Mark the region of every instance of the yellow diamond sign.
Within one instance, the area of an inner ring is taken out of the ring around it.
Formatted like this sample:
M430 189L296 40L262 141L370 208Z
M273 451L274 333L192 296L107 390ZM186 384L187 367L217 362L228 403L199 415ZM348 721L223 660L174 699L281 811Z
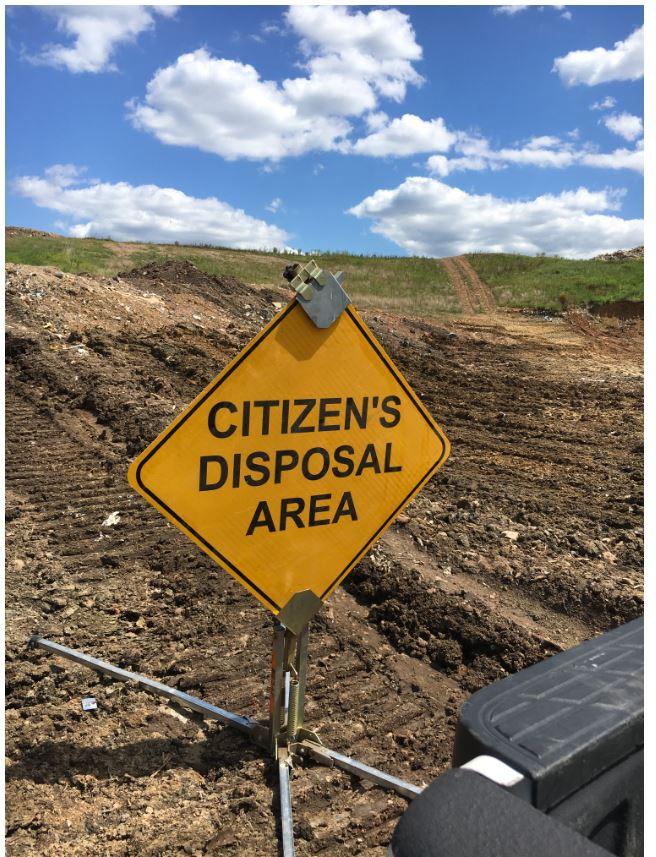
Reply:
M156 440L131 464L129 484L276 615L299 593L309 590L324 601L449 455L449 442L353 307L349 306L328 329L317 328L295 299L214 379Z

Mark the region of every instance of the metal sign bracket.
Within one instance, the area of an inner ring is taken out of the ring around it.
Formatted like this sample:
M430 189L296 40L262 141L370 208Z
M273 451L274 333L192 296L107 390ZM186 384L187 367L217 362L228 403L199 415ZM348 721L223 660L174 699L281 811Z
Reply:
M296 293L299 304L317 327L322 328L329 328L350 303L350 299L342 287L344 276L341 271L334 274L320 268L313 259L303 266L297 264L286 267L283 277L288 280Z

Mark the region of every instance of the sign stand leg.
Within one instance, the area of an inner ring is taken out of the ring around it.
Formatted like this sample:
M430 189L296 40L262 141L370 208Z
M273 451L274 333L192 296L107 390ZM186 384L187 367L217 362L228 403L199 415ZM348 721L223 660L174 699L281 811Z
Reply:
M139 687L199 713L205 718L217 720L246 734L256 743L266 748L277 763L279 780L282 841L284 857L294 857L294 850L291 786L291 774L295 757L309 756L319 763L340 768L355 776L368 779L380 786L394 791L412 800L424 789L324 746L316 735L304 727L304 706L307 670L308 625L304 625L297 635L280 623L275 622L273 638L269 706L269 728L254 720L225 710L157 681L118 667L36 635L29 640L29 647L42 649L117 680L134 683ZM289 695L287 700L285 690L287 679L289 684Z
M280 623L276 622L274 629L271 668L271 681L269 701L269 746L272 757L277 758L278 747L285 711L285 663L286 633L285 629Z
M277 620L274 626L272 653L270 697L269 698L269 749L278 766L280 807L283 857L294 857L295 853L292 810L291 783L292 758L288 746L296 732L296 726L298 715L298 668L292 665L292 660L298 662L299 650L297 638Z
M286 750L280 749L278 757L279 787L280 797L281 827L283 851L283 857L294 857L295 853L292 812L291 788L290 779L291 770L292 766L290 757Z
M290 731L290 740L295 740L298 731L303 729L304 723L304 709L307 674L308 624L306 624L300 632L297 643L297 648L296 669L297 691L295 711L295 721L296 729Z

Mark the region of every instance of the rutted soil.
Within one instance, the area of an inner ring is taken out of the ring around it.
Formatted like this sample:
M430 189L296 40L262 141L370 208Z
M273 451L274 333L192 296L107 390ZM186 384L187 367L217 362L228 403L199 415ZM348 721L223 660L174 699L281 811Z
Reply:
M446 270L459 300L463 314L470 315L478 312L492 314L496 311L496 302L490 289L480 278L465 256L456 256L449 258L445 258L441 260L443 266Z
M441 260L443 266L446 270L457 296L463 314L468 315L473 315L475 311L475 298L470 292L464 273L456 261L456 257L452 258L445 258Z
M455 258L455 262L459 265L470 285L478 301L479 306L484 312L493 313L496 308L496 303L493 295L490 289L483 281L465 256L460 256Z
M175 685L224 707L260 718L266 715L271 620L250 596L130 490L125 477L128 463L285 303L289 292L252 289L230 278L211 277L178 261L101 279L24 266L7 267L7 854L12 855L276 855L276 772L266 758L238 735L38 651L26 651L25 641L35 632ZM510 313L433 323L369 311L365 317L452 441L452 457L319 614L311 630L307 722L333 747L420 784L448 766L459 703L477 688L642 612L642 322L543 320ZM382 855L406 801L330 769L309 765L292 778L298 855ZM96 696L98 712L82 713L81 697Z

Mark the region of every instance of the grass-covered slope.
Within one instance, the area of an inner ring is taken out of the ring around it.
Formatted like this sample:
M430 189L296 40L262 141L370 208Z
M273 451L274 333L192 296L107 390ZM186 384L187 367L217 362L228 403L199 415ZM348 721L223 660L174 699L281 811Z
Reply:
M55 266L66 272L75 273L85 272L110 276L134 267L173 258L186 259L207 273L234 277L249 284L268 285L282 283L282 270L288 262L305 261L305 257L297 256L289 257L275 253L182 245L165 245L115 242L110 240L69 238L11 228L6 229L6 261L23 264ZM361 306L373 306L422 315L459 311L458 301L445 271L438 260L423 258L356 256L344 253L313 255L319 265L333 271L344 270L346 288L353 301Z
M620 261L576 260L542 256L533 257L514 254L498 254L476 253L466 256L479 276L491 289L498 305L505 306L559 309L564 301L569 305L580 305L592 302L603 303L622 299L642 301L644 284L644 264L642 259L628 259Z
M277 253L194 246L115 242L101 239L77 239L9 227L6 231L6 262L53 266L70 273L84 272L109 276L151 262L185 258L207 273L233 276L244 282L257 285L280 284L283 268L290 261L306 261L302 256L287 257ZM499 306L558 309L562 306L561 296L571 305L627 299L641 301L643 294L643 262L639 258L621 261L569 260L559 258L479 253L467 257L483 281L490 287ZM319 265L333 271L344 270L346 290L357 305L390 309L403 313L431 316L460 311L458 299L445 269L438 260L418 257L381 257L359 256L342 253L314 254Z
M5 262L41 266L54 266L68 273L88 272L94 274L115 274L114 264L115 256L109 242L93 239L79 239L56 236L21 234L14 234L14 230L6 229Z

